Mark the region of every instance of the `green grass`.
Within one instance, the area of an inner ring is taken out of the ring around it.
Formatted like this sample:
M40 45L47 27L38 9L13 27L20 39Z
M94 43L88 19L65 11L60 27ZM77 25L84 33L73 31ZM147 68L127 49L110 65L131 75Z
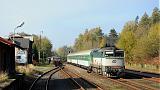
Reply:
M38 71L43 72L43 73L48 71L52 69L53 69L53 65L41 65L39 66L35 66L35 69L34 70Z

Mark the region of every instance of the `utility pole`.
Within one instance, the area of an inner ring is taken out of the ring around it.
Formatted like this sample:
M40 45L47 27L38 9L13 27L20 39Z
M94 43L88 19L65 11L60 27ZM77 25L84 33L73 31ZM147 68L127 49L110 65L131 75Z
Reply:
M39 46L40 44L39 53L39 60L41 63L41 32L43 35L43 31L40 31L40 39Z
M43 61L44 59L44 51L43 53Z

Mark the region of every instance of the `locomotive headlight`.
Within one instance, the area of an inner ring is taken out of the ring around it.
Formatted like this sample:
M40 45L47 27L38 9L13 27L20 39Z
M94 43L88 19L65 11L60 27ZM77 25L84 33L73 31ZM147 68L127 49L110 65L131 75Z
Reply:
M116 63L117 61L116 60L112 60L112 63Z

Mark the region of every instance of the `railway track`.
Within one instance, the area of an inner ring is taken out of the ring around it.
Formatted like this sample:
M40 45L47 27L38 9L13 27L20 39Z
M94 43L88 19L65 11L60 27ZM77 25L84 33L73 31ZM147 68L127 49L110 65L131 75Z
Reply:
M70 85L74 87L75 88L66 88L66 90L78 89L81 90L104 90L100 88L100 87L93 83L81 77L77 74L70 72L65 69L63 69L59 67L55 68L51 70L44 73L37 78L32 84L29 89L30 90L48 90L52 88L53 90L53 87L50 85L57 84L55 83L63 84L55 81L58 80L61 80L68 81L69 78L69 81L67 85ZM68 79L64 78L66 79L62 78L64 79L55 79L52 77L56 72L59 72L57 71L63 72L63 77L64 75L67 76ZM58 90L57 88L59 87L57 86L55 87L54 88L54 89ZM55 80L54 84L53 82L53 78ZM62 89L65 90L65 88ZM63 86L62 84L61 86Z
M110 78L103 76L101 76L105 79L107 79L111 81L112 82L114 82L123 86L129 89L134 90L160 90L157 88L151 87L151 86L139 83L136 82L129 79L125 79L121 78L120 79ZM100 76L100 75L99 74L99 76ZM141 80L142 80L142 79L141 78Z
M46 72L39 76L32 84L29 89L30 90L48 90L49 84L50 78L51 80L52 75L61 70L61 68L59 67L55 67L57 68L53 68L53 69ZM46 80L45 80L41 77L45 77L48 73L49 74L49 78L48 76Z
M66 69L61 71L64 73L69 79L70 77L70 79L73 83L74 85L79 87L80 90L104 90L102 88L95 84L90 81L87 80L83 78L79 75L75 73L71 72Z
M118 79L117 81L127 84L133 87L137 90L158 90L158 89L144 84L138 83L137 82L126 79Z
M61 69L63 68L56 67L58 68L55 68L43 74L36 79L32 84L33 85L31 85L29 90L49 90L49 87L51 90L51 84L49 85L50 82L52 78L52 74L53 76L56 72L60 71L64 74L62 76L66 75L65 76L69 79L69 84L75 88L71 88L73 89L86 90L104 90L96 84L91 81L90 81L86 79L84 78L86 77L82 77L78 74L72 71L67 68ZM159 90L157 89L159 88L148 85L145 84L140 82L140 83L134 80L133 81L133 78L138 77L134 74L132 75L130 74L132 73L128 74L128 77L132 78L132 79L120 78L121 79L115 78L109 78L105 76L99 75L100 76L111 81L112 82L119 84L127 88L127 89L138 90ZM160 79L158 78L143 78L143 77L140 79L138 80L147 80L151 82L151 81L153 82L160 83ZM41 78L43 77L48 77L45 79ZM72 89L68 89L66 90L70 90ZM56 90L58 90L57 88Z
M119 78L121 79L115 78L117 79L113 78L110 78L103 76L104 77L107 79L108 79L114 82L122 85L125 86L130 89L135 90L159 90L159 89L145 84L143 83L136 82L136 79L138 81L142 80L140 81L144 81L147 82L144 80L149 80L155 83L156 81L158 85L160 79L158 78L143 78L141 74L140 76L133 74L132 76L131 72L129 75L128 73L127 79L125 78Z
M143 71L143 73L141 72L132 73L130 72L131 73L126 73L126 76L128 77L122 78L109 78L105 76L99 75L97 73L98 76L104 78L102 79L106 79L110 81L115 83L116 85L116 83L121 85L122 86L126 87L127 89L136 90L159 90L160 84L160 78L157 78L157 75L159 74L155 74L149 73L149 75L150 76L146 76L146 72L145 75ZM137 74L137 73L141 73L142 74ZM148 75L148 72L147 74ZM150 78L151 77L153 78Z

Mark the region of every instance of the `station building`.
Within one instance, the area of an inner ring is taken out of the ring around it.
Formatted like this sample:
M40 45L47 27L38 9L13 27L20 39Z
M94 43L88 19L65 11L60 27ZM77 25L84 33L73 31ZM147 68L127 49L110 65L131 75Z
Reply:
M0 72L6 72L11 75L15 74L15 44L10 41L7 40L1 37L0 38Z
M13 42L18 46L20 47L15 47L15 60L17 64L31 64L32 62L32 55L33 57L32 52L32 48L33 40L33 36L29 35L22 35L16 34L13 39L13 37L10 38L15 41Z

